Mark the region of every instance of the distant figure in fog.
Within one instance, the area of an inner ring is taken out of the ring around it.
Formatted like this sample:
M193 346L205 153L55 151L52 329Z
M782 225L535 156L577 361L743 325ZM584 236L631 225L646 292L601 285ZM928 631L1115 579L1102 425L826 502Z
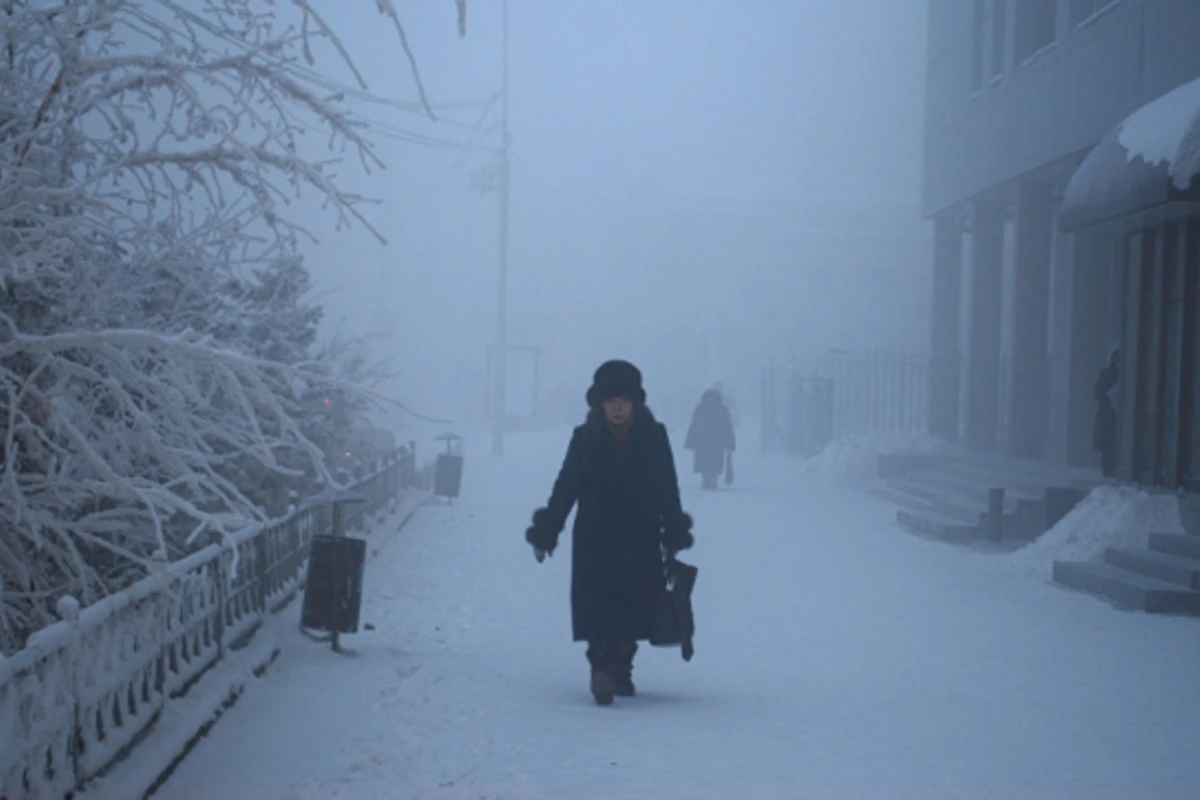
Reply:
M702 487L707 490L716 490L719 476L724 472L727 483L733 483L732 454L735 449L735 438L732 418L718 389L711 389L705 392L694 412L684 444L685 448L694 452L694 471L702 476Z
M571 613L574 640L587 642L592 694L598 706L612 704L614 696L629 697L636 693L630 676L639 640L648 640L654 631L659 594L664 582L664 557L693 546L692 518L682 511L673 454L666 429L646 407L641 372L627 361L608 361L597 370L586 398L590 410L585 423L575 429L547 506L536 511L525 535L539 564L553 553L571 508L578 502L572 541Z
M1100 454L1102 473L1105 477L1112 477L1115 473L1117 441L1117 409L1110 394L1119 381L1119 371L1121 356L1120 350L1115 350L1108 365L1099 372L1094 388L1094 397L1097 403L1097 408L1093 430L1093 447Z

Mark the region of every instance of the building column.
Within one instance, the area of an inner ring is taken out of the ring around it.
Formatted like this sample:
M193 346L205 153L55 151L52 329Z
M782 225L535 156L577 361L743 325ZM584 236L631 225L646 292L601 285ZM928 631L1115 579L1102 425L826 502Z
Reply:
M1147 423L1151 412L1151 384L1156 380L1155 345L1156 311L1153 300L1159 239L1156 228L1144 228L1129 236L1124 244L1126 260L1122 290L1123 308L1123 337L1121 374L1117 389L1118 401L1118 477L1128 481L1153 482L1153 467L1147 463L1151 455L1148 449Z
M962 233L955 219L951 215L935 219L932 286L930 366L929 381L929 430L931 434L950 441L957 440L959 432L960 332L960 318L962 271Z
M966 444L973 449L996 450L1000 401L1000 365L1005 217L1003 202L994 201L977 201L974 208L972 232L972 262L971 271L966 422Z
M1145 390L1145 403L1139 414L1141 421L1141 481L1147 485L1158 486L1165 485L1164 457L1164 437L1169 398L1167 385L1169 366L1167 360L1168 319L1167 304L1171 268L1177 236L1177 226L1159 225L1155 231L1155 244L1150 274L1143 274L1146 300L1143 306L1148 312L1146 338L1143 344L1145 358L1144 363L1143 383L1139 382L1139 393Z
M1067 414L1067 463L1078 466L1094 466L1097 462L1093 439L1093 429L1097 408L1094 393L1096 379L1109 360L1109 279L1115 244L1111 237L1077 232L1073 237L1073 251L1070 264L1070 315Z
M1069 416L1071 297L1071 273L1074 236L1059 233L1055 238L1051 271L1050 318L1048 345L1048 378L1046 424L1046 458L1063 463L1068 461ZM1056 202L1055 217L1057 227L1058 209Z
M1023 183L1018 186L1014 256L1012 379L1009 450L1012 455L1029 458L1045 456L1046 418L1048 395L1048 342L1050 299L1050 285L1053 239L1053 188L1051 184Z
M1187 222L1187 238L1184 259L1182 320L1183 324L1181 361L1182 365L1180 423L1180 484L1191 492L1200 492L1200 217L1193 216Z

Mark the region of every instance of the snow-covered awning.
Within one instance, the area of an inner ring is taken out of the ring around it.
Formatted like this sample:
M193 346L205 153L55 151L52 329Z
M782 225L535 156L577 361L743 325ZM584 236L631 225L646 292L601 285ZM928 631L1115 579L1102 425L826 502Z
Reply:
M1200 202L1200 181L1194 180L1200 171L1200 79L1196 79L1143 106L1097 144L1079 166L1067 186L1059 226L1068 231L1129 216L1170 204Z

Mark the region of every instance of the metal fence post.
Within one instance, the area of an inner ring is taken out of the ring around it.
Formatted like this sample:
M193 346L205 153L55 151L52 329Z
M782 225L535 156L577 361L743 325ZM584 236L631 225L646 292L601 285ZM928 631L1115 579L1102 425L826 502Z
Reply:
M72 596L66 595L59 599L56 605L56 612L60 619L70 625L71 632L70 659L70 684L72 688L72 714L73 726L67 749L70 764L57 765L58 769L71 768L71 784L77 788L81 786L85 778L81 766L81 749L83 745L83 722L79 699L81 694L80 677L81 667L80 663L79 616L80 609L78 601Z
M393 499L398 503L401 487L402 451L394 451L392 459L392 481L391 494Z
M260 610L264 618L269 611L268 606L268 600L270 592L269 583L271 571L269 563L269 555L271 551L269 544L269 538L274 531L274 526L262 528L258 533L255 542L255 555L257 563L256 578L258 584L256 593Z
M220 534L215 534L219 550L215 568L216 572L214 577L217 595L216 602L216 618L214 630L218 653L218 659L223 659L225 655L225 635L228 594L228 570L226 564L226 553L223 541Z

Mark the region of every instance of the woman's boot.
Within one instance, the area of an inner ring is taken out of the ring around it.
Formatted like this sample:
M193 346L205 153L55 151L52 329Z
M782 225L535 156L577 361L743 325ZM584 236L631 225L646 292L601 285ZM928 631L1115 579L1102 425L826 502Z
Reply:
M636 688L632 680L633 659L637 649L637 643L631 641L618 644L613 672L614 680L614 694L618 697L633 697L636 693Z
M613 648L605 642L589 642L587 653L587 657L591 667L590 690L597 705L606 706L612 704L615 692L614 663L616 655Z

